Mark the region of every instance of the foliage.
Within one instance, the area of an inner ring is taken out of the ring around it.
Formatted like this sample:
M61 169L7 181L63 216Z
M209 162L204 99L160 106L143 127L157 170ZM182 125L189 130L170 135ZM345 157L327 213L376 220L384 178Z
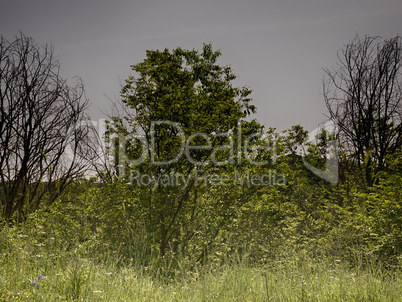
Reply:
M398 146L385 150L386 169L370 169L371 185L367 186L365 169L359 169L353 152L343 136L339 136L339 181L334 184L316 171L328 171L328 158L334 155L328 145L336 137L325 128L318 131L315 139L308 141L308 132L299 124L279 134L274 128L265 129L248 115L256 110L249 97L250 89L233 87L235 77L230 67L217 65L220 51L213 51L211 45L204 45L202 52L180 49L148 52L144 62L131 66L138 76L130 76L122 92L124 115L111 117L107 135L110 154L115 160L115 174L87 179L76 179L54 201L26 214L26 219L11 226L3 216L0 231L0 299L18 301L75 301L79 300L136 301L355 301L398 301L401 294L402 234L402 155ZM156 181L164 176L181 175L182 182L173 184ZM371 153L373 166L379 164L379 158ZM400 122L395 121L389 131L399 129Z
M5 257L0 258L1 269L0 274L0 299L7 301L170 301L265 301L269 300L282 301L398 301L401 295L401 270L390 272L374 262L363 263L351 269L346 261L339 259L311 259L300 254L277 261L273 260L267 265L254 265L244 260L238 260L231 263L226 262L219 266L208 264L191 271L179 268L172 279L160 274L162 266L157 270L151 267L142 267L134 265L116 266L114 261L122 255L116 254L105 256L100 259L90 256L92 251L75 246L75 252L55 251L54 255L46 253L46 249L36 243L36 238L39 234L27 234L28 228L24 229L20 227L4 228L0 234L1 243L7 241L9 248L0 250Z
M223 173L234 174L233 165L240 160L234 149L235 143L248 133L261 132L262 128L256 121L249 122L244 119L256 110L249 97L251 90L232 86L236 77L230 67L217 65L217 60L221 53L213 50L211 44L204 44L201 52L194 50L190 51L177 48L172 51L147 51L145 60L131 67L139 76L129 76L121 92L122 101L125 106L124 116L115 116L109 124L109 131L118 135L120 152L114 151L118 175L131 181L140 197L139 201L141 209L145 215L147 231L159 242L159 250L162 258L166 253L170 244L176 254L180 246L182 254L189 247L188 242L195 234L200 234L200 229L206 222L204 217L214 217L216 229L208 231L213 234L205 238L207 245L216 238L222 226L221 220L228 219L232 214L225 212L209 212L208 208L213 208L216 202L223 202L225 208L235 207L234 198L216 200L211 195L207 186L200 182L200 173L219 175ZM236 133L241 128L244 133ZM246 202L243 196L240 202ZM142 184L147 179L147 185Z

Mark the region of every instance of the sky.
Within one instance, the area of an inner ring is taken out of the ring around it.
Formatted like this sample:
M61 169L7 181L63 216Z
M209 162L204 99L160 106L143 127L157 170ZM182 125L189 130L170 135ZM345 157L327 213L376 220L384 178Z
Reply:
M120 0L108 1L71 0L67 1L53 0L2 0L0 6L0 34L11 42L20 30L41 45L52 43L62 65L61 76L73 84L74 76L80 76L85 84L86 94L90 102L89 114L94 121L99 121L111 113L112 101L118 101L121 87L128 75L132 74L130 66L141 62L145 57L146 50L181 47L185 49L202 49L203 43L212 43L214 49L220 49L222 53L218 63L231 66L238 78L234 83L237 87L247 85L252 91L253 104L257 107L256 119L267 127L272 127L282 131L298 124L311 131L327 118L327 111L322 93L323 69L337 64L337 52L358 35L380 36L388 39L402 34L402 1L398 0L239 0L154 0L138 1Z

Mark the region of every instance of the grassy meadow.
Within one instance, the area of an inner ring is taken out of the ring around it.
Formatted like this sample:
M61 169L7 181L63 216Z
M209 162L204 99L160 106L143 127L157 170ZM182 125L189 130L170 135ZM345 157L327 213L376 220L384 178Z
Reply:
M77 205L59 205L46 212L39 211L22 224L2 228L0 235L0 301L7 301L232 301L401 301L402 293L402 275L398 267L383 267L380 262L357 257L353 263L347 260L330 257L311 257L303 251L285 253L268 261L258 262L247 253L235 252L216 261L195 264L186 257L157 257L149 254L147 249L146 234L141 232L141 226L137 231L131 230L128 224L116 219L115 224L125 227L127 234L121 233L119 238L113 235L105 235L108 231L105 224L93 229L88 211ZM118 245L119 240L127 240L124 244Z

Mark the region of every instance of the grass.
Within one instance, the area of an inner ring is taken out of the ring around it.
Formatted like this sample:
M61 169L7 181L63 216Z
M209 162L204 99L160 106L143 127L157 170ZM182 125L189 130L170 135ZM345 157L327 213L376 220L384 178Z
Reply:
M118 255L110 255L104 259L87 258L88 250L79 249L46 255L46 246L34 243L26 236L12 237L11 244L7 245L7 240L2 238L2 247L0 281L0 300L5 301L215 301L363 301L401 301L402 293L402 280L400 272L389 272L373 264L355 269L349 268L345 262L324 260L320 261L289 259L264 266L254 266L241 261L216 267L206 266L190 271L180 270L180 265L171 275L167 274L163 267L139 267L134 264L122 266L118 264ZM44 276L40 281L39 276Z
M103 247L101 239L85 237L78 227L71 233L71 237L66 237L70 233L59 233L63 226L68 228L64 222L56 226L52 221L50 230L39 224L29 224L17 227L3 227L0 231L0 301L200 301L227 302L240 301L248 302L266 301L402 301L402 275L400 270L384 269L379 263L359 261L353 267L341 259L326 259L292 256L263 265L251 263L246 260L234 260L221 264L206 264L196 267L188 265L184 260L175 264L157 261L146 267L139 265L150 261L142 254L139 239L143 235L137 231L129 244L132 258L127 259L118 246L107 245Z

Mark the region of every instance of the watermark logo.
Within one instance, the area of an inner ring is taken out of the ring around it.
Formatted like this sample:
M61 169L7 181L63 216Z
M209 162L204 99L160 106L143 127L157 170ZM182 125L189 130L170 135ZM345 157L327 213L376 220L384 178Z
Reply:
M256 186L263 187L277 185L286 185L286 179L284 175L276 173L274 170L268 170L263 173L252 173L250 170L240 171L236 168L231 174L225 173L219 173L219 171L209 171L201 169L195 169L189 174L173 171L169 173L142 173L138 170L130 170L130 183L139 187L151 187L155 190L158 186L163 187L178 187L182 190L184 190L192 185L219 186L238 186L245 187Z
M278 155L277 150L278 141L272 137L267 137L260 133L254 133L244 138L243 134L242 123L238 122L236 129L229 133L214 133L210 134L196 133L186 136L181 126L177 123L169 121L155 121L150 124L149 135L134 133L129 135L121 133L113 135L119 143L113 157L118 153L117 174L121 177L128 175L131 184L142 187L173 186L187 188L191 183L218 186L238 185L243 186L261 186L282 185L286 184L286 176L276 172L272 167L276 165ZM306 168L319 177L333 184L338 183L338 174L339 164L336 140L326 140L325 153L325 169L320 169L314 166L306 160L306 143L303 147L302 161ZM166 158L157 155L158 151L157 141L162 139L157 135L158 126L168 128L175 133L176 143L174 154L170 153L170 157ZM328 123L310 132L308 142L313 143L324 128L329 133L333 132L334 128L332 124ZM172 171L165 171L183 159L188 165L194 168L187 173ZM93 127L97 128L99 138L104 138L106 133L105 120L91 121ZM140 165L147 164L154 167L159 167L158 172L141 172ZM137 150L135 158L128 154L127 145L136 146ZM219 168L229 165L233 166L231 173L219 172ZM198 152L205 152L209 157L201 159L193 155ZM100 150L106 150L105 140L100 139ZM251 169L240 169L245 163L245 166L260 168L255 170ZM216 144L218 138L221 142L218 146ZM260 157L263 153L270 156ZM212 165L216 169L209 169ZM67 156L73 156L70 152Z
M199 133L194 133L186 137L182 128L179 124L169 121L153 121L150 125L150 134L147 136L137 133L128 135L124 134L119 134L119 157L132 166L137 166L143 164L149 157L151 166L167 166L171 164L176 163L184 156L191 165L204 165L211 164L215 166L236 165L240 165L245 161L250 164L256 166L263 166L267 164L268 160L258 160L255 155L258 150L272 151L272 160L276 161L276 143L268 138L264 138L262 133L254 133L243 139L241 122L238 122L236 129L233 133L215 133L211 134ZM170 158L161 158L157 156L158 152L157 145L158 138L156 134L156 128L162 125L169 128L175 132L175 136L180 142L176 143L180 147L174 157ZM128 159L125 147L128 142L134 144L141 146L141 154L135 159ZM191 153L195 151L209 151L209 156L208 160L197 160ZM225 138L226 142L217 146L213 146L212 142L212 138ZM225 159L219 158L218 154L226 151L227 155ZM195 143L203 140L203 143ZM234 141L237 136L237 142Z
M302 159L304 166L317 176L333 184L338 184L339 172L338 144L336 140L327 140L324 153L326 161L324 169L319 169L313 166L305 160L305 149L303 146L303 155ZM327 122L321 127L315 129L309 134L309 138L308 142L312 142L317 139L320 131L324 130L328 133L335 133L335 126L331 122Z

